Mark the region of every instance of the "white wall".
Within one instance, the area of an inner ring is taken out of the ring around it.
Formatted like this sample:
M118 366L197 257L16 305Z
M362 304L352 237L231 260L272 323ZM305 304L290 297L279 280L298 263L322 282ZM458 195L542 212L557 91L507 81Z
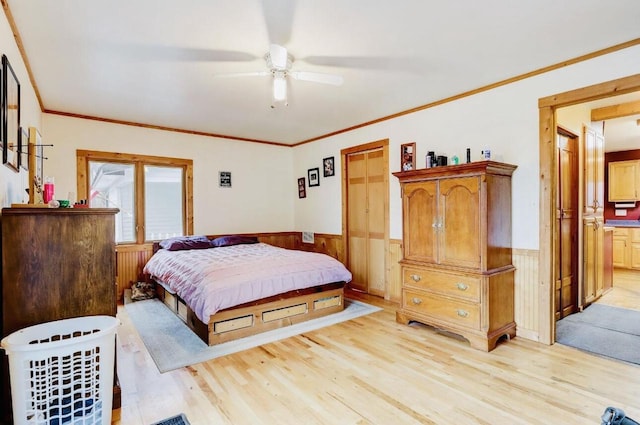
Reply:
M21 89L20 122L21 126L27 128L31 126L41 128L41 116L40 109L35 92L29 80L27 72L16 44L11 29L4 13L0 13L0 55L5 54L8 58L12 68L18 79ZM21 169L19 174L6 166L0 164L0 207L6 207L13 203L22 203L28 201L28 195L25 190L28 186L28 171Z
M307 168L320 165L323 157L334 155L338 161L340 149L386 138L390 140L390 172L399 171L399 148L401 144L413 141L417 144L417 167L423 169L426 152L433 149L438 155L456 155L464 161L466 146L471 148L473 161L479 159L481 150L486 147L492 150L492 159L518 165L513 177L513 247L523 249L539 249L539 136L538 99L547 96L635 74L640 73L640 45L627 49L540 75L432 108L334 136L314 143L302 145L295 148L294 173L296 177L306 176ZM321 178L321 187L308 189L307 199L295 199L295 229L341 234L341 201L339 175L335 178ZM390 236L399 240L402 236L402 218L400 192L398 180L390 175Z
M55 178L56 198L63 199L76 190L76 150L80 149L193 159L194 189L194 232L209 234L244 232L290 231L293 227L293 198L297 191L297 184L292 173L292 148L192 135L48 114L43 114L44 142L54 144L46 152L49 159L45 161L44 174ZM232 175L232 188L220 188L218 182L218 171L230 171Z

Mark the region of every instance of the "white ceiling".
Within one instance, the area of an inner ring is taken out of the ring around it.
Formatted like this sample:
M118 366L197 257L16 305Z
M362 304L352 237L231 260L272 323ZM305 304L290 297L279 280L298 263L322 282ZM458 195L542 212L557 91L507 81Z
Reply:
M640 0L483 0L436 1L432 0L290 0L7 0L45 110L242 138L293 144L388 116L640 37ZM293 69L343 75L345 83L340 87L289 80L289 106L271 109L270 77L214 78L219 74L267 70L264 58L270 43L283 44L294 57Z

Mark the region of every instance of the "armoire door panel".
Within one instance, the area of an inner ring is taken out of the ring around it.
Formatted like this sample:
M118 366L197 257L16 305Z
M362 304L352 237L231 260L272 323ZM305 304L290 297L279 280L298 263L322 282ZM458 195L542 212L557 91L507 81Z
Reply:
M404 186L405 202L405 214L404 221L414 223L410 230L406 227L403 235L405 259L435 263L437 260L437 238L436 236L438 227L437 216L437 183L434 181L426 181L428 182L408 183Z
M480 234L480 181L478 177L467 177L463 178L444 179L440 181L439 194L439 206L441 221L438 234L440 241L439 263L450 265L475 268L480 266L481 257Z

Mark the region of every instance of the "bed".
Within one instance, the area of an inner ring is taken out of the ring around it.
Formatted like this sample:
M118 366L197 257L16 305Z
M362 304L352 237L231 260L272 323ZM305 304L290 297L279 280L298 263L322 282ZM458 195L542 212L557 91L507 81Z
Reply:
M144 267L144 273L155 282L157 295L172 312L176 313L207 345L214 345L338 312L344 309L344 287L352 278L351 273L337 260L324 254L286 249L259 242L256 238L240 236L229 236L210 240L204 236L169 239L154 245L154 254Z

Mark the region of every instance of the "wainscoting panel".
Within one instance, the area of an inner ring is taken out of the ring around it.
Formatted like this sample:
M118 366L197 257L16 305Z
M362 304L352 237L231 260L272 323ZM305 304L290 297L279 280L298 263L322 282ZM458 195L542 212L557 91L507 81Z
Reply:
M516 268L515 275L515 321L517 325L517 336L536 341L539 341L539 296L538 259L539 251L535 250L513 249L513 264Z
M385 294L385 299L394 302L401 303L401 268L399 262L403 257L402 254L402 240L394 239L389 239L389 250L388 279L387 290Z
M132 282L138 281L138 279L143 279L143 270L144 266L152 254L152 244L146 244L144 245L134 245L118 246L116 250L116 262L117 300L123 300L124 289L130 289Z

